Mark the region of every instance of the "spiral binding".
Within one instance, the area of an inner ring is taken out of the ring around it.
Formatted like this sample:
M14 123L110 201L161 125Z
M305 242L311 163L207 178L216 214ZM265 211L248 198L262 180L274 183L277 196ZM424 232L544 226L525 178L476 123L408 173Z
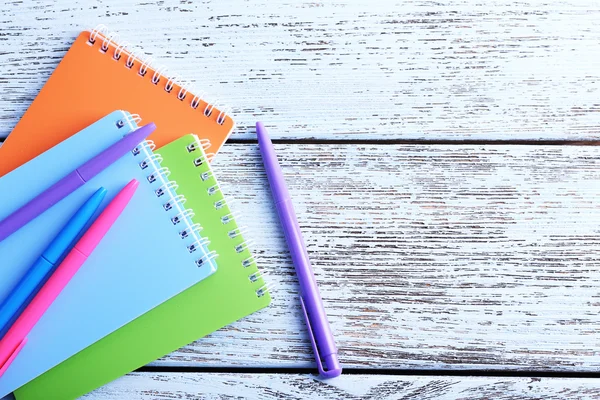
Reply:
M220 209L227 205L227 202L223 199L215 202L214 205L215 209L219 210Z
M215 101L209 101L205 99L205 92L199 95L191 94L190 85L172 76L170 77L166 75L166 67L160 66L156 68L152 66L153 57L143 57L138 55L138 51L131 49L128 43L124 41L120 41L117 33L109 31L105 25L100 24L91 30L87 43L91 46L101 39L100 51L107 54L111 54L112 59L118 62L123 59L123 56L128 56L124 63L127 68L134 70L137 69L137 74L144 78L150 68L153 72L151 79L151 83L157 85L161 82L165 82L164 89L167 93L173 93L172 90L176 84L181 88L174 94L178 100L183 101L187 98L193 96L189 104L191 108L198 109L201 101L205 102L206 106L201 110L203 115L207 117L211 116L215 110L219 112L217 119L218 124L223 125L231 110L229 107L222 107ZM111 46L115 49L110 53ZM133 68L139 65L139 68Z
M117 121L116 126L119 128L125 127L123 126L128 125L133 129L136 129L138 123L141 122L141 117L137 114L128 114L122 119Z
M250 240L247 240L242 243L234 247L237 253L241 253L245 250L249 250L250 247L254 245L254 241Z
M229 237L233 239L241 235L242 236L247 234L248 232L248 228L245 226L241 226L228 232Z
M200 146L205 152L211 145L210 140L206 139L203 139L199 140L195 143L189 144L191 145L186 146L187 151L190 153L196 150Z
M266 280L267 277L271 275L270 274L264 271L257 271L249 275L249 280L254 283L255 282L256 282L260 279Z
M175 191L179 188L178 187L177 183L174 181L168 181L167 183L161 186L157 189L155 191L156 196L159 197L163 196L166 192L171 191Z
M151 163L158 163L160 164L163 160L162 156L159 154L155 153L148 157L142 161L139 165L142 170L146 169L149 165Z
M147 175L147 179L149 183L159 185L154 191L157 197L167 196L166 200L163 204L163 209L167 212L171 213L171 222L175 225L184 224L178 235L183 239L189 241L186 247L191 254L203 247L205 248L211 242L206 238L200 235L202 228L199 224L192 223L191 219L194 214L192 210L184 207L186 200L185 196L176 194L175 190L178 186L176 182L168 179L170 172L168 168L161 166L162 156L157 153L153 153L154 143L147 140L136 147L131 153L136 157L144 158L138 164L142 171L151 168L152 172ZM204 265L208 262L214 260L217 256L216 252L212 251L205 254L195 260L196 265L199 267Z
M241 214L237 211L234 211L221 217L221 221L223 224L227 224L237 219L239 219L240 215Z
M202 181L205 181L213 177L213 175L212 171L208 171L201 174L200 177Z
M208 194L212 196L213 195L221 190L219 185L217 184L215 184L207 189ZM215 209L218 209L216 203L215 205Z
M225 199L221 198L214 201L213 204L216 210L225 209L230 212L221 216L221 222L226 225L239 218L239 213L235 211L231 212ZM196 138L196 142L185 147L189 154L201 149L205 150L211 145L206 141L202 141ZM242 225L228 231L228 237L233 240L243 236L248 230ZM241 253L251 248L254 242L251 240L245 240L240 243L232 246L237 253ZM199 167L208 161L208 155L204 151L200 151L197 157L192 160L195 167ZM241 268L247 268L253 266L258 266L256 257L251 252L249 257L241 261ZM261 297L269 293L272 286L265 284L255 290L257 296ZM251 273L247 278L254 284L266 275L259 271ZM216 183L206 188L207 194L212 195L218 192L221 192L221 188L218 182L214 179ZM206 181L210 178L214 178L212 172L205 172L200 175L201 181Z
M175 216L171 218L171 222L175 225L179 224L182 220L194 218L195 214L192 209L186 209Z
M194 231L198 232L198 233L203 229L200 224L197 223L193 225L192 226L188 231L188 229L184 229L184 230L180 232L180 237L183 239L189 237L190 233Z

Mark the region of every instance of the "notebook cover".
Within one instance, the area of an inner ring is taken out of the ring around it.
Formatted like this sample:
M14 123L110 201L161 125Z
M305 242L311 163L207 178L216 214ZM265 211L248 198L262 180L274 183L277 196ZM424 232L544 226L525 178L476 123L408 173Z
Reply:
M223 224L222 218L232 213L218 190L211 196L206 190L218 184L205 161L199 167L194 164L195 159L206 160L195 135L187 135L157 151L163 156L163 165L168 166L171 172L171 176L179 185L178 191L186 196L191 207L205 212L195 214L193 221L202 225L202 233L211 240L209 249L218 252L219 269L215 274L147 313L57 366L15 392L16 400L51 399L72 399L82 395L262 308L270 304L270 298L254 261L244 267L243 261L253 256L244 246L243 236L230 237L230 232L239 232L235 220ZM190 144L196 150L188 151Z
M27 343L0 380L0 398L93 343L215 272L214 259L199 266L194 262L209 253L206 246L192 253L186 247L202 239L196 231L185 239L180 238L180 232L194 224L185 217L175 226L170 219L184 211L184 207L170 199L178 194L169 188L161 198L154 191L166 183L163 174L159 174L160 165L144 143L137 156L129 153L52 208L0 243L2 266L0 270L0 297L4 298L78 208L101 186L109 190L102 209L133 177L140 181L140 185L127 207L95 250L31 331ZM4 217L137 127L125 112L114 112L33 160L0 179L0 191L3 195L0 219ZM173 209L166 211L163 205L170 201ZM149 163L144 170L139 164L145 160ZM118 121L127 121L124 127L118 128ZM150 183L149 176L156 177L155 183Z
M139 73L142 62L136 60L131 68L125 66L130 53L121 50L118 61L114 56L119 44L105 40L106 36L102 34L95 35L94 44L90 43L92 32L84 31L78 37L22 118L0 148L0 177L40 154L116 109L133 110L146 118L152 118L158 128L150 138L159 147L176 139L185 133L200 132L202 137L211 141L211 152L216 153L232 131L234 124L231 118L226 116L221 125L216 120L224 115L215 107L209 116L204 116L208 104L202 100L198 101L194 94L187 92L182 101L178 98L181 87L175 83L169 93L165 89L167 83L173 83L165 76L161 75L156 85L152 81L156 69L149 68L143 77ZM196 99L197 108L192 108L192 102ZM107 51L102 51L103 44L107 44Z

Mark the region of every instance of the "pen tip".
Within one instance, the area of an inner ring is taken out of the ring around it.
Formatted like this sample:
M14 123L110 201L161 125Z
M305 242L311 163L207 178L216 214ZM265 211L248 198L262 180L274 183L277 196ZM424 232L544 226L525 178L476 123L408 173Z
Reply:
M124 190L136 190L139 185L139 181L136 179L132 179L124 188Z
M105 187L100 187L94 194L93 196L96 197L100 198L104 198L105 197L107 193L107 189L103 188Z
M136 134L141 137L145 138L155 131L156 129L156 125L152 122L149 123L144 125L140 127L132 133Z

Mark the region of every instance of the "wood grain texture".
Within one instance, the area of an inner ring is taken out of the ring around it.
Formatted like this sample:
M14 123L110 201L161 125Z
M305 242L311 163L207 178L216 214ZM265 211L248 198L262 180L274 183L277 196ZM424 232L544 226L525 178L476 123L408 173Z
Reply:
M276 145L280 156L344 364L364 368L495 369L561 371L596 371L600 364L598 355L600 271L598 184L600 173L596 147L554 146L429 146L299 145ZM241 222L247 224L262 266L275 286L273 306L156 362L155 366L206 366L307 367L314 365L298 301L296 280L277 220L256 145L228 145L213 164L226 192L239 198L233 207L242 213Z
M83 397L84 400L105 400L194 399L230 399L234 398L259 399L363 399L386 400L396 399L413 400L443 399L480 400L494 399L501 400L529 399L550 400L585 399L599 398L600 393L595 379L524 378L458 377L392 376L349 375L327 381L322 381L308 375L236 374L163 374L136 373L123 378Z
M342 0L337 2L273 1L104 0L100 2L33 0L0 3L0 138L11 130L81 30L104 23L163 64L215 102L232 106L238 126L234 138L255 138L250 128L257 119L265 120L279 139L552 140L595 139L599 133L600 9L596 0L498 1L453 0L443 4L426 1ZM599 368L600 246L597 150L593 147L546 146L324 145L277 145L345 367L373 369L498 370L593 372ZM312 356L297 300L298 286L274 212L256 145L227 145L214 163L226 193L234 193L264 268L274 286L274 305L151 364L155 367L190 366L314 367ZM297 374L203 373L134 373L90 395L87 399L214 398L350 398L579 399L600 397L597 381L582 379L352 375L328 382Z
M291 1L141 1L105 0L101 2L33 0L2 2L0 42L0 110L0 136L8 134L81 30L103 23L120 33L122 39L138 45L177 75L210 94L207 99L232 106L238 125L236 138L253 137L248 128L258 119L264 119L274 126L273 133L278 138L359 139L581 139L598 137L600 73L600 8L595 0L571 2L562 0L495 1L457 0L441 3L427 1L347 0L335 2Z

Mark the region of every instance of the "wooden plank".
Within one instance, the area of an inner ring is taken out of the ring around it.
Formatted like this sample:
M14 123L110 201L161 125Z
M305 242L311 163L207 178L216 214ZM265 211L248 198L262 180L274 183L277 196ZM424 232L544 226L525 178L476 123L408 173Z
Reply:
M600 166L596 147L550 146L292 145L276 145L285 172L345 366L356 367L597 371L600 363L598 355L600 270L599 194ZM154 363L158 366L241 366L310 367L314 365L297 298L298 288L272 202L256 145L227 145L214 164L226 193L234 193L239 200L233 207L242 212L242 222L248 225L263 267L276 286L273 306Z
M595 0L568 2L563 0L487 2L473 0L432 3L428 1L346 0L335 2L212 1L208 2L183 2L106 0L98 4L69 0L58 6L51 0L32 0L25 2L8 1L1 4L2 30L0 37L0 82L3 94L0 100L0 136L9 132L50 75L80 30L103 23L122 34L121 38L142 47L173 72L210 94L207 98L231 105L239 125L235 138L251 138L249 128L258 118L268 121L276 138L362 139L573 139L596 138L600 132L598 123L600 78L599 9Z
M344 375L333 380L323 381L309 375L283 374L251 374L231 373L227 374L187 373L135 373L127 376L83 397L86 400L103 400L190 399L204 398L219 399L242 398L265 399L375 399L379 400L402 399L494 399L503 400L523 398L553 400L597 398L600 394L600 388L596 379L485 377L411 376Z

